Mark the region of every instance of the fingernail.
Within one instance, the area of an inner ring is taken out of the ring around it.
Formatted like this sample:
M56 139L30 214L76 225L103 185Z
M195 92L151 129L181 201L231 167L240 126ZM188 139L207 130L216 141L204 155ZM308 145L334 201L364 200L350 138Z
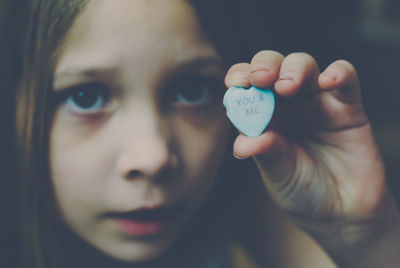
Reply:
M322 73L321 77L322 75L322 77L331 79L335 81L337 80L338 76L336 72L332 71L330 71Z
M248 158L244 158L238 157L234 152L233 155L236 159L241 160L247 159Z
M286 80L292 81L295 82L294 78L292 76L288 75L282 75L279 77L279 81Z
M252 73L260 71L265 71L269 72L270 70L268 66L266 65L257 65L253 67L252 67L250 71Z

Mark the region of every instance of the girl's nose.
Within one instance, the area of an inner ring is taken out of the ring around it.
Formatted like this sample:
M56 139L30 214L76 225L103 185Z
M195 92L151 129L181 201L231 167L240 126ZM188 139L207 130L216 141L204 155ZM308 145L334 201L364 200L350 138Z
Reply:
M117 166L122 177L126 179L133 179L143 177L143 178L156 179L162 176L168 176L168 173L177 167L177 160L172 151L168 143L160 136L151 134L145 138L140 139L140 141L135 142L136 146L133 148L127 148L119 157Z
M124 128L129 130L124 136L123 140L116 141L121 144L121 149L117 161L117 169L121 176L126 179L146 178L155 179L172 175L169 173L177 168L178 160L174 151L168 124L161 118L153 113L146 116L146 119L138 120L133 124L134 128Z

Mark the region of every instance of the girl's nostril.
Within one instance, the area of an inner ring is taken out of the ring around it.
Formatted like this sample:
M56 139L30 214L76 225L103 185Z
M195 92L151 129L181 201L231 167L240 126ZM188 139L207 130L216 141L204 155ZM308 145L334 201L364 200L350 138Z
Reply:
M136 170L134 170L130 171L127 175L128 180L129 179L133 179L138 178L141 174L140 172Z

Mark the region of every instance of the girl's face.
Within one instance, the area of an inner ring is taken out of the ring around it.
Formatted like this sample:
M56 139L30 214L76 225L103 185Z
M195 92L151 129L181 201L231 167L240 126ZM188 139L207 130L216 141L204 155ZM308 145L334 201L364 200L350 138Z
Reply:
M120 260L136 262L149 260L161 254L177 236L185 222L204 199L214 182L226 147L229 127L220 103L224 88L222 82L224 73L219 56L212 45L204 37L191 6L184 0L91 0L71 30L68 40L64 45L54 75L53 93L57 105L51 129L50 152L51 177L60 212L66 225L86 241L107 254Z

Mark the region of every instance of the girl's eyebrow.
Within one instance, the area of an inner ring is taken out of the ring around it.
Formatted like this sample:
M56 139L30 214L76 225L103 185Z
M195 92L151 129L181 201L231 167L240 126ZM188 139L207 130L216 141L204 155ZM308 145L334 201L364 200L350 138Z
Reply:
M189 73L196 72L212 68L213 71L217 70L217 73L221 75L226 72L226 68L222 59L219 55L208 55L195 57L185 60L181 62L177 62L176 65L172 66L163 74L164 78L169 78L178 77Z
M117 77L118 71L118 67L114 67L98 65L99 66L94 65L92 66L73 66L64 68L60 71L56 71L54 75L53 85L53 89L62 89L68 87L74 81L89 80L102 80L111 81ZM182 62L178 62L176 65L171 68L172 73L184 73L188 72L202 69L207 67L214 66L219 68L224 69L224 65L222 59L216 55L207 55L188 59Z
M116 71L117 73L117 68L108 66L107 67L99 66L87 66L77 67L73 66L75 67L66 68L58 72L56 71L54 75L53 86L54 89L66 87L64 84L69 84L69 80L83 79L88 80L103 79L109 80L115 77Z
M106 66L108 67L98 66L83 66L81 67L77 66L74 66L63 69L64 70L57 72L57 70L54 74L54 80L61 79L69 77L77 76L84 77L92 78L96 78L99 76L113 76L117 70L117 68L116 67L112 67Z
M213 55L209 56L203 56L192 59L184 62L177 65L175 69L178 70L196 70L204 68L210 66L215 66L223 68L224 67L223 62L221 58Z

